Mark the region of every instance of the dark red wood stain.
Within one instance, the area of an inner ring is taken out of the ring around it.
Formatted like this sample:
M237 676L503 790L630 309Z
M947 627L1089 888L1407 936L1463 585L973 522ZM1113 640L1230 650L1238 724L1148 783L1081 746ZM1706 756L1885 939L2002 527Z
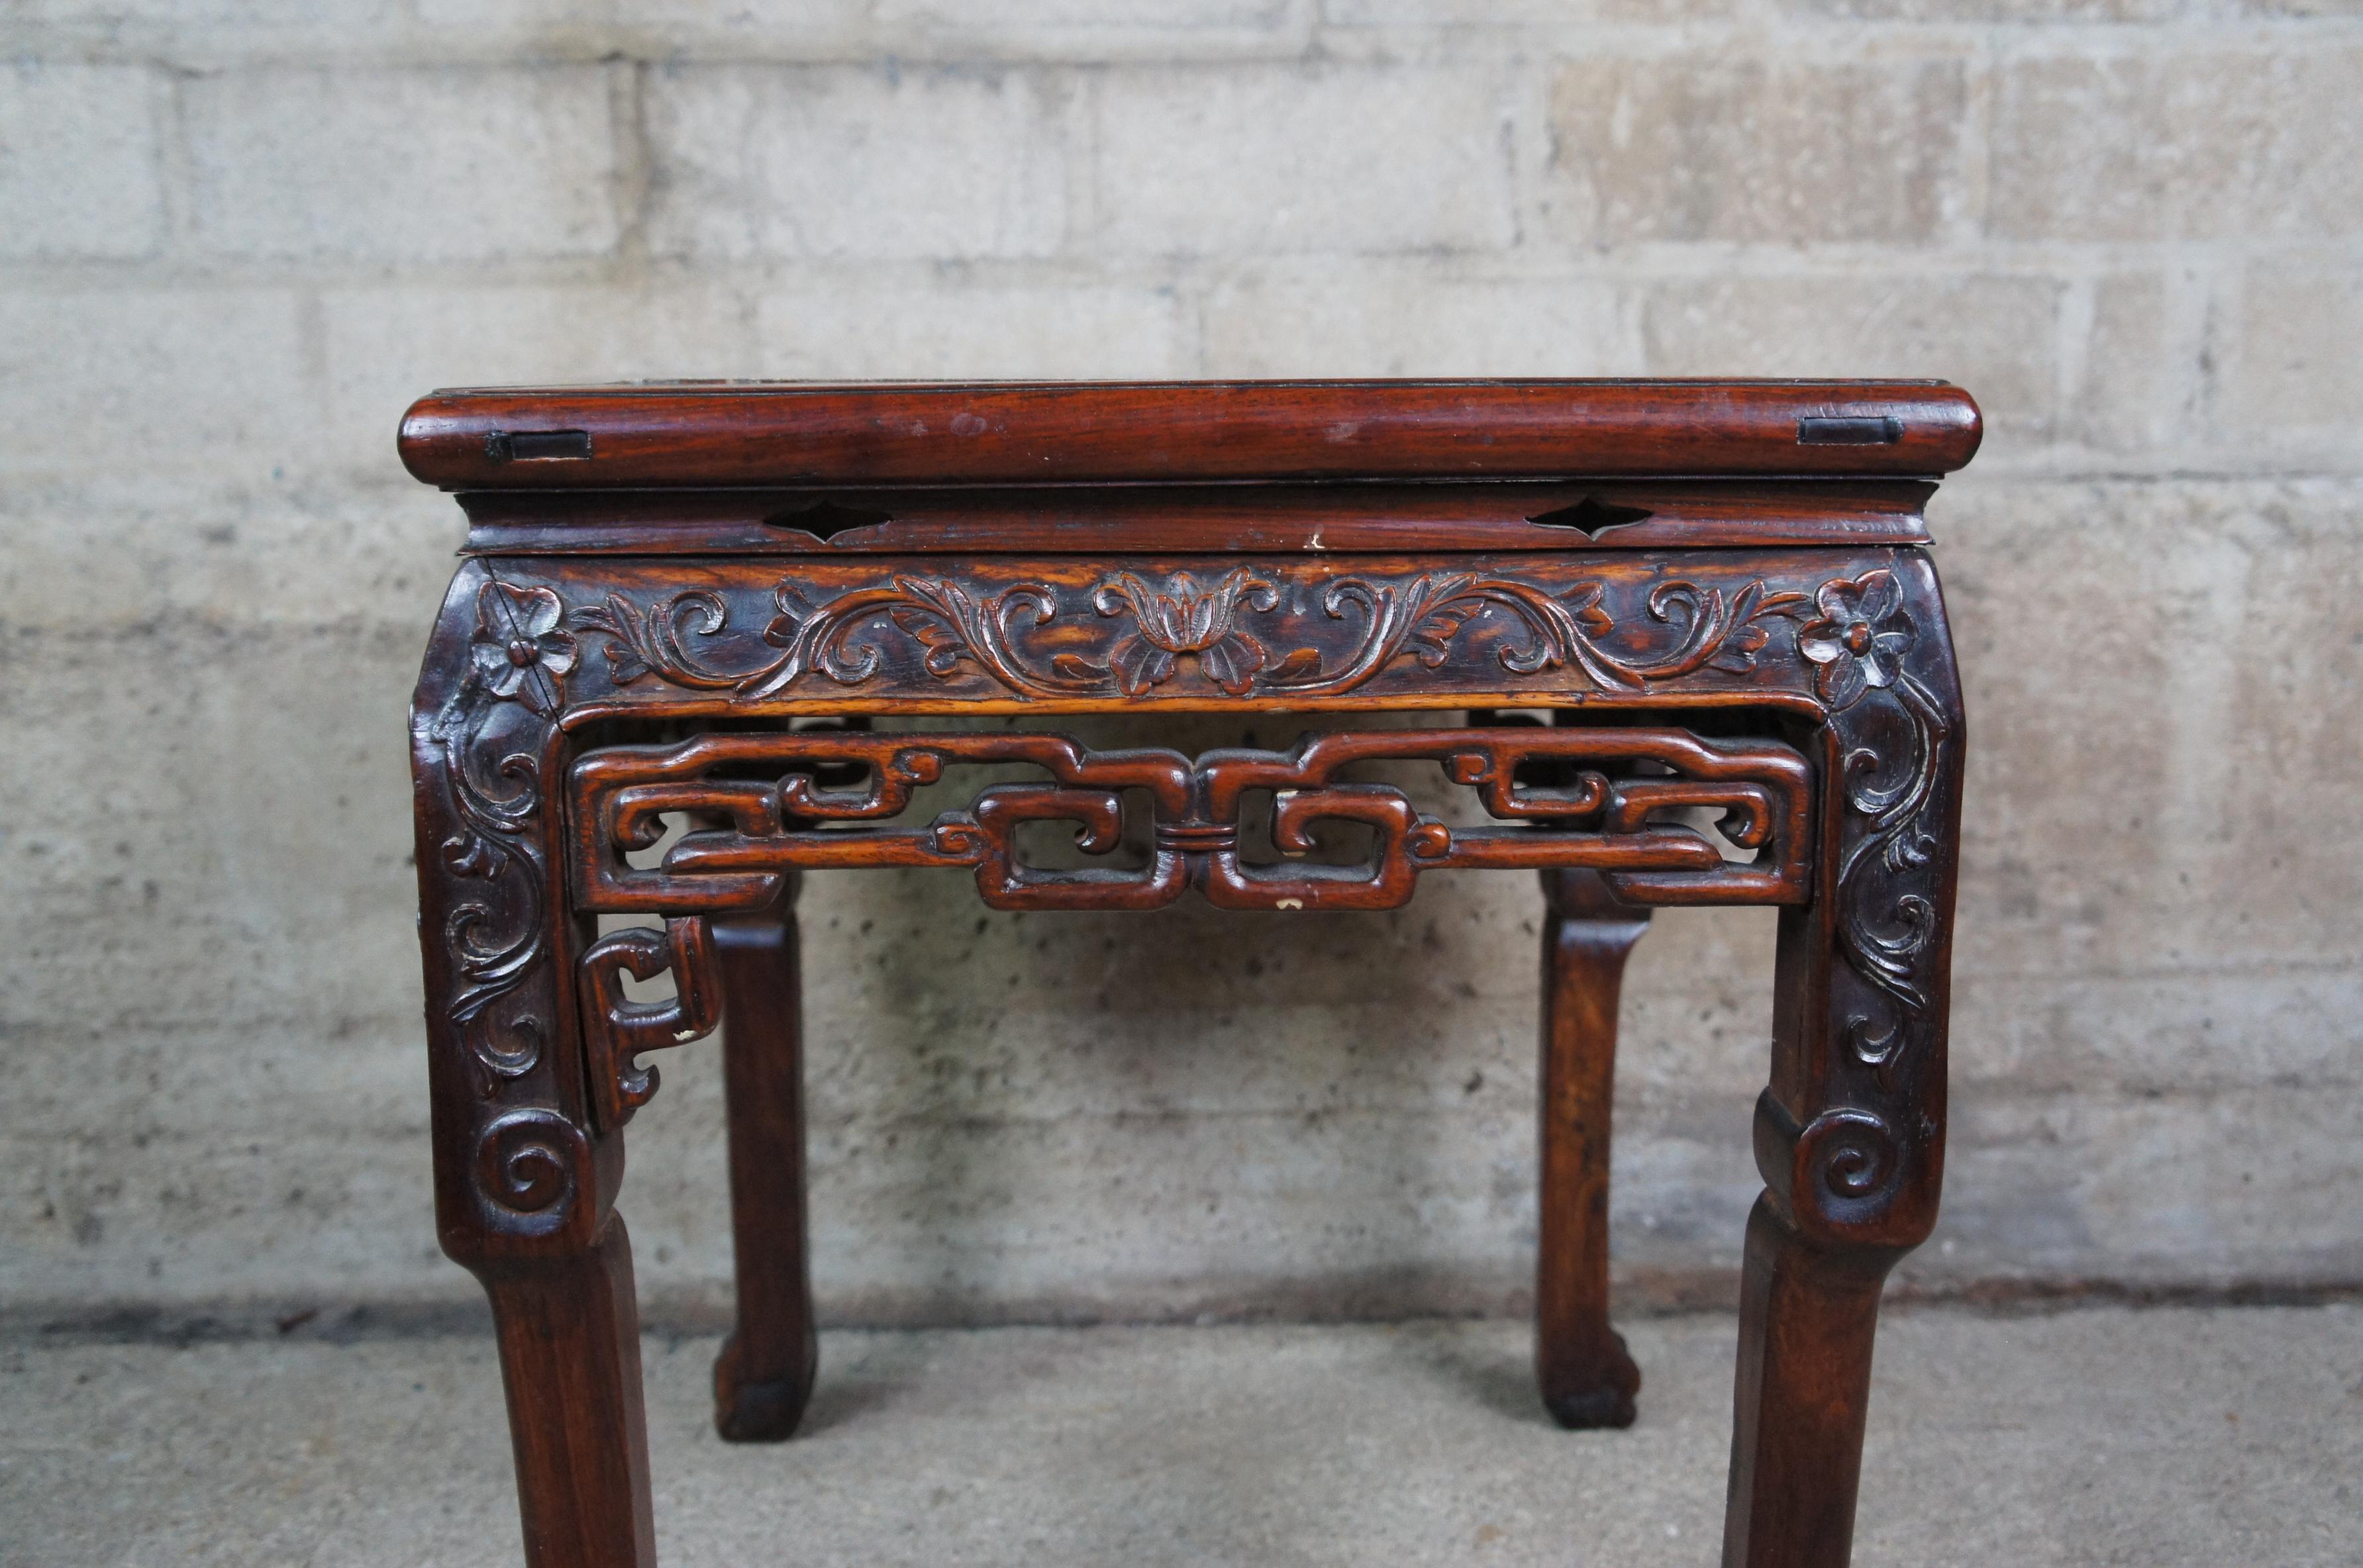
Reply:
M482 1279L496 1308L528 1562L645 1565L655 1560L628 1243L616 1209L626 1122L660 1085L651 1055L693 1047L725 1020L738 1323L715 1373L725 1437L775 1441L794 1430L815 1376L804 1163L796 882L810 867L929 866L966 876L988 905L1044 911L1149 909L1186 896L1271 914L1395 908L1432 874L1538 870L1546 888L1537 1365L1543 1403L1564 1425L1626 1424L1640 1378L1606 1314L1609 1121L1621 968L1657 904L1763 903L1781 910L1771 1050L1753 1140L1764 1189L1747 1229L1725 1564L1832 1568L1847 1561L1880 1281L1933 1225L1942 1175L1948 980L1964 738L1958 678L1920 509L1978 445L1976 405L1941 382L1525 382L918 386L681 385L434 393L404 420L401 453L414 475L459 492L471 536L429 645L411 722L438 1225L445 1250ZM871 716L1186 711L1332 712L1461 710L1465 725L1338 731L1284 750L1099 752L1041 728L869 731ZM1436 767L1486 819L1447 822L1350 770L1376 759ZM899 816L919 787L1014 763L1032 769L924 823ZM1066 823L1096 863L1081 872L1029 865L1020 830ZM1343 822L1374 846L1360 866L1295 858ZM1273 853L1248 854L1248 802L1269 800ZM622 981L671 973L673 999L633 1002ZM663 917L594 941L597 914ZM644 864L669 818L688 829Z

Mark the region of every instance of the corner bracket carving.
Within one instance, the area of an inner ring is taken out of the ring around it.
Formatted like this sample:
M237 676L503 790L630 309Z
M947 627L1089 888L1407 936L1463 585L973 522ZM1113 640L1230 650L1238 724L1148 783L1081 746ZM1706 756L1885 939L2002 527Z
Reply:
M638 928L615 932L590 945L580 961L586 1062L594 1116L603 1131L618 1131L654 1094L660 1080L656 1067L638 1063L639 1054L683 1045L708 1035L720 1023L722 1002L710 930L704 918L670 920L662 932ZM677 995L662 1001L636 1002L623 996L622 976L647 982L670 970Z

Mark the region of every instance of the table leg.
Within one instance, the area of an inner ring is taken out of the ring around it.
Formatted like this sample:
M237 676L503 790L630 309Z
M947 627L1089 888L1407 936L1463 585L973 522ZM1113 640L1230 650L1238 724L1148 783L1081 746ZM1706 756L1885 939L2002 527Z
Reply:
M557 622L556 595L497 582L484 562L470 561L454 580L428 651L412 714L416 822L438 1236L446 1253L477 1277L492 1301L507 1399L527 1561L534 1568L653 1568L654 1535L629 1240L612 1206L624 1169L621 1134L594 1120L573 966L590 926L567 913L551 801L564 754L548 672L538 666L518 684L486 679L487 655L525 639L516 628Z
M1548 910L1543 934L1539 1237L1536 1302L1536 1365L1544 1404L1560 1426L1574 1429L1629 1426L1641 1375L1608 1319L1608 1243L1611 1121L1621 977L1629 952L1647 929L1649 911L1620 903L1596 872L1564 868L1540 874Z
M1857 1077L1822 1059L1806 1085L1783 1087L1793 1072L1776 1068L1775 1085L1759 1099L1756 1120L1757 1160L1767 1185L1749 1218L1744 1258L1733 1444L1723 1557L1726 1568L1844 1568L1849 1559L1880 1297L1887 1273L1933 1229L1941 1176L1944 1114L1941 1011L1910 1033L1919 1059L1843 1089L1833 1080ZM1782 970L1776 1009L1776 1058L1787 1055L1781 1021L1799 1017L1798 1003L1824 1017L1845 985L1834 979L1821 910L1783 911ZM1833 1052L1853 1053L1858 1037L1841 1029L1825 1037ZM1795 1102L1822 1107L1806 1121L1791 1112ZM1836 1004L1842 1018L1858 993Z
M1908 1248L1829 1248L1808 1241L1769 1194L1759 1198L1748 1220L1744 1265L1733 1459L1729 1483L1724 1560L1728 1568L1843 1568L1849 1561L1880 1297L1888 1271Z
M717 1430L727 1441L778 1441L793 1434L807 1403L816 1369L817 1345L809 1278L798 931L793 907L797 888L793 877L779 903L755 915L718 920L713 924L726 1008L724 1046L737 1296L737 1323L714 1368Z
M533 1568L653 1568L655 1555L637 1313L629 1242L621 1217L612 1215L591 1250L479 1274L494 1309L511 1427L527 1562Z
M1812 903L1782 909L1777 960L1770 1084L1757 1104L1754 1149L1765 1187L1747 1224L1724 1559L1725 1568L1843 1568L1849 1561L1879 1304L1888 1272L1932 1231L1938 1206L1944 1154L1950 944L1957 878L1963 733L1957 679L1942 636L1887 630L1889 662L1822 685L1833 709L1821 736L1821 848ZM1847 591L1908 599L1892 627L1942 627L1933 575L1916 559L1892 579L1882 572L1823 591L1821 603L1846 610ZM1857 657L1815 623L1800 634L1835 660Z

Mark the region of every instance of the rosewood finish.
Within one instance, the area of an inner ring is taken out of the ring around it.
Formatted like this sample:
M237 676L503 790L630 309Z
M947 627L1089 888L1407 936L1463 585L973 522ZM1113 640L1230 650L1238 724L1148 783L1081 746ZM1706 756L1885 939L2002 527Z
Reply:
M433 394L404 421L404 461L467 508L472 533L427 651L412 725L440 1239L486 1286L499 1325L529 1562L644 1564L654 1561L628 1246L616 1209L625 1125L661 1082L652 1057L724 1031L738 1323L716 1369L718 1428L740 1441L793 1432L816 1371L806 1232L795 900L804 870L904 865L963 871L1003 909L1151 909L1195 893L1224 908L1310 912L1399 907L1430 873L1527 868L1545 889L1536 1367L1545 1406L1565 1426L1627 1425L1640 1376L1607 1317L1608 1149L1618 989L1625 960L1658 904L1764 903L1781 910L1770 1063L1752 1135L1765 1187L1747 1230L1725 1564L1795 1568L1847 1561L1880 1286L1934 1222L1942 1163L1947 977L1964 735L1956 674L1920 507L1977 446L1975 404L1940 382L1568 382L913 386L679 385ZM1095 750L1056 729L1060 716L1117 711L1351 713L1432 710L1434 727L1327 730L1283 750ZM1451 821L1425 811L1373 767L1428 769L1472 809ZM1082 866L1036 865L1026 847L1037 824L1071 824ZM982 732L928 723L956 714L1022 714L1048 725ZM1314 854L1335 828L1369 846L1358 863ZM671 999L634 1001L624 983L671 975ZM602 914L651 922L595 935Z
M1961 390L1930 381L1358 381L1324 382L816 384L713 382L439 392L415 403L402 423L402 457L414 476L449 489L826 483L887 485L1470 478L1587 475L1940 474L1966 464L1981 436L1978 408Z

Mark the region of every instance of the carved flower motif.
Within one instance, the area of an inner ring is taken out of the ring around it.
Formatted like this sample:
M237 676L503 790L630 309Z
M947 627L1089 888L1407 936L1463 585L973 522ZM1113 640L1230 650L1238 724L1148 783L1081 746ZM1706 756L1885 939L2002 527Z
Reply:
M1177 574L1159 593L1132 573L1121 574L1098 587L1093 602L1103 616L1130 612L1137 623L1137 632L1120 640L1108 656L1119 687L1126 695L1137 696L1171 677L1182 654L1195 655L1205 676L1232 696L1244 695L1267 660L1266 650L1254 636L1234 626L1240 604L1269 612L1278 602L1276 587L1243 568L1233 570L1211 589L1202 591L1189 573Z
M1899 675L1902 658L1916 639L1916 626L1902 607L1902 591L1892 572L1882 569L1868 571L1857 580L1836 579L1823 585L1815 596L1819 617L1799 628L1798 651L1817 667L1817 690L1834 711L1849 707L1871 688L1888 688Z
M563 608L558 595L548 588L523 588L495 581L484 584L478 598L478 627L470 651L477 679L495 699L516 701L537 714L549 714L557 707L560 679L575 667L580 653L575 636L558 629Z

